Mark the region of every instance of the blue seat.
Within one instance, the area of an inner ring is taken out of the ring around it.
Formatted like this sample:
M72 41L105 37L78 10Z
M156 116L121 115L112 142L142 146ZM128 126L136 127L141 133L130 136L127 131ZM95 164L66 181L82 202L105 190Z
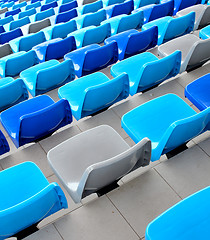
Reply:
M13 39L23 36L23 34L20 28L17 28L17 29L9 31L10 32L5 32L0 34L0 44L3 44L8 42Z
M55 15L55 12L53 8L50 8L50 9L40 12L39 11L36 15L35 13L35 21L39 21L44 19L47 18L51 17L51 16Z
M144 19L143 13L142 11L140 12L134 13L130 15L123 14L109 19L102 22L101 24L103 24L110 23L111 27L111 35L114 35L118 33L123 32L127 30L134 29L138 29L142 27Z
M77 10L75 9L74 9L61 13L57 14L55 20L55 24L61 23L63 22L67 22L74 18L78 16L77 14Z
M1 24L0 26L0 34L5 32L5 30L3 26Z
M183 9L194 5L202 3L201 2L201 0L174 0L174 15L179 11Z
M179 37L186 34L191 32L192 30L193 32L195 17L195 12L192 12L182 17L174 18L169 16L154 20L144 25L143 24L142 30L145 30L151 27L156 25L158 28L158 45L160 45L174 38Z
M10 149L7 141L1 130L0 131L0 155L1 155L10 151Z
M49 9L52 8L58 7L58 5L57 1L53 1L53 2L46 4L42 5L40 9L41 12Z
M199 33L199 37L204 40L207 39L209 39L210 37L210 25L207 26L201 29Z
M16 3L13 1L9 2L7 2L1 5L1 8L6 8L4 7L10 8Z
M35 96L49 91L53 89L61 86L73 80L75 77L72 61L65 61L61 63L60 64L58 60L49 60L49 61L41 63L35 66L29 68L25 70L20 73L20 76L23 80L28 90L31 94L33 96Z
M210 220L210 209L209 205L210 197L210 187L206 187L181 201L164 212L150 223L149 224L146 229L145 238L147 240L159 240L168 239L168 236L170 236L170 240L177 240L177 239L181 240L202 239L208 239L210 234L209 228ZM180 219L182 219L182 224L180 224Z
M91 3L87 4L77 8L78 13L81 15L89 13L93 13L98 11L98 10L103 8L103 4L102 0L98 0L98 1Z
M46 39L46 40L50 40L56 38L66 38L68 34L76 30L77 30L77 25L75 20L71 20L71 21L64 23L57 24L53 26L48 27L42 30L45 35Z
M9 43L14 53L15 52L24 51L28 51L32 49L32 47L33 47L41 43L46 41L46 39L44 34L41 30L40 32L34 33L29 34L21 37L19 37L10 41Z
M27 99L28 99L28 93L25 85L22 79L14 79L11 77L7 77L5 78L1 78L0 81L0 111L1 111Z
M0 172L1 185L1 189L2 195L0 203L1 207L0 216L1 226L0 235L0 239L2 240L15 234L33 225L38 224L41 220L62 209L68 207L67 201L63 192L59 185L56 183L49 183L47 179L38 167L32 162L24 162Z
M32 48L36 51L39 61L42 62L47 61L53 59L59 59L64 57L64 55L76 49L76 44L75 40L73 36L71 36L64 39L60 38L53 39L40 44Z
M78 7L77 1L72 1L72 2L64 4L62 4L59 8L58 13L62 13L68 11L69 11L77 7Z
M19 13L20 11L21 13L21 9L19 8L14 10L8 11L5 13L5 17L12 16L13 16Z
M160 18L167 16L173 16L174 6L174 0L172 0L159 4L153 4L143 7L137 9L132 12L133 13L140 11L143 11L144 13L144 23L146 23L157 19Z
M151 161L159 160L162 154L169 154L172 150L176 149L186 143L193 138L206 131L210 129L210 108L198 113L191 108L187 103L175 94L166 94L166 95L159 97L148 102L132 110L124 115L121 122L123 128L128 134L136 143L140 141L145 137L147 137L151 140L152 144L152 152Z
M137 9L144 6L152 4L159 4L160 2L160 0L134 0L134 9Z
M104 74L100 72L96 72L87 76L82 77L71 82L59 88L58 93L59 97L63 98L68 100L72 110L72 113L77 120L89 115L93 114L106 108L119 101L128 97L129 93L129 82L127 74L123 74L111 80Z
M57 130L62 127L72 122L72 118L71 111L68 101L63 99L55 103L48 95L42 95L37 97L24 101L16 105L11 107L0 114L0 119L3 126L17 148L28 143L34 142L44 138L50 135Z
M20 52L14 53L4 57L0 59L0 75L1 77L12 76L12 77L16 76L22 71L38 63L37 55L36 55L35 51L24 52L22 51Z
M202 111L203 110L210 107L210 96L209 92L210 88L210 74L207 74L187 85L185 89L185 95L198 109Z
M25 10L29 10L35 8L35 9L39 7L41 7L41 2L39 1L34 3L28 4L25 8Z
M2 18L1 20L0 18L0 25L2 26L9 23L14 20L14 17L10 15L10 16Z
M10 22L9 27L10 30L13 30L17 28L21 27L30 23L30 20L28 16L25 17L20 19Z
M118 61L118 51L117 44L118 43L114 42L104 46L101 46L97 44L93 44L74 51L65 55L64 58L65 60L69 59L73 62L76 75L79 77L92 73L108 66Z
M79 48L95 43L102 43L106 38L110 36L111 32L111 28L109 23L105 24L97 27L95 26L91 26L84 28L80 29L69 34L68 36L74 36L74 37L76 41L77 48Z
M102 0L103 2L103 6L105 7L115 4L122 3L126 0Z
M17 4L15 4L13 5L12 9L15 10L15 9L25 7L27 4L27 2L25 1Z
M141 92L150 89L150 88L158 85L162 82L170 78L175 76L179 73L181 62L181 51L177 51L172 54L164 58L159 59L153 54L148 52L137 55L126 59L112 66L111 70L111 74L115 77L119 75L124 72L128 74L129 78L130 88L130 94L133 95L137 93L137 92Z
M123 60L123 59L131 56L145 51L156 46L157 45L158 35L158 30L157 26L155 26L141 32L140 32L134 29L123 32L115 35L108 38L103 43L108 44L114 41L116 41L118 45L118 48L119 60Z
M20 12L18 16L19 19L29 16L33 15L37 13L35 8L32 8L28 10L23 11L25 12Z
M134 9L134 4L133 0L128 0L130 1L126 1L122 3L117 3L119 4L112 5L106 8L106 12L107 18L108 19L112 17L117 16L123 14L130 14Z

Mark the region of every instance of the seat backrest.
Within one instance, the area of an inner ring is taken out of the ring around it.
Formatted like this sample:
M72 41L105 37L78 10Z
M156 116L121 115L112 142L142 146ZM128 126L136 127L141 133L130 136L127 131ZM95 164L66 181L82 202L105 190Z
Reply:
M170 1L160 4L156 5L152 8L152 11L150 16L149 21L152 21L159 18L167 16L171 16L173 15L174 7L174 0L170 0Z
M1 58L13 53L12 49L9 43L6 43L0 46L0 58Z
M72 20L65 23L57 24L53 27L52 39L57 38L66 38L68 34L76 30L77 30L77 25L75 20Z
M77 1L72 1L72 2L64 4L63 4L59 7L59 11L57 12L61 13L64 12L69 11L77 7L78 7Z
M27 4L24 0L24 2L18 4L14 4L12 8L14 10L18 8L21 8L27 5Z
M92 26L90 25L98 26L100 25L102 21L106 20L106 12L103 8L102 10L99 10L98 12L85 15L83 23L83 27L82 25L83 29L85 27Z
M159 4L160 2L160 0L140 0L139 8L140 7L141 7L152 4Z
M198 0L189 0L191 1L187 0L181 0L181 3L180 3L178 11L179 11L185 8L192 6L196 4L198 4Z
M34 8L27 10L23 12L20 12L18 16L19 19L23 18L27 16L32 16L30 15L36 14L36 9Z
M115 63L118 59L118 49L116 41L106 45L86 52L85 59L83 65L83 73L88 72L95 71L95 70L103 68L111 64Z
M32 23L30 24L28 29L28 33L36 33L40 31L40 30L49 26L51 26L51 23L49 18L39 21L36 21L38 22Z
M47 10L51 8L54 8L58 6L58 5L57 1L52 1L54 2L42 5L40 10L41 12Z
M166 31L165 34L163 42L169 41L170 40L176 37L178 37L191 32L192 31L193 31L194 24L195 18L195 12L192 12L184 16L176 18L173 18L169 23Z
M40 12L38 12L35 16L35 21L39 21L44 19L47 18L51 17L51 16L55 15L55 12L53 8L50 8L50 9Z
M5 30L3 26L1 24L0 29L0 34L5 32Z
M12 21L14 21L13 15L12 17L10 14L10 16L2 18L1 20L0 18L0 25L2 25L2 26Z
M9 42L9 41L18 37L23 36L23 34L20 28L17 28L17 29L9 31L10 32L7 32L0 34L0 44L3 44Z
M9 8L5 7L1 9L0 10L0 14L2 14L8 11L8 9Z
M207 7L203 15L199 25L199 28L201 28L205 26L210 24L210 6L207 6Z
M12 16L17 14L22 11L21 10L20 8L14 10L8 11L5 13L5 17L10 16Z
M59 13L57 16L56 14L56 18L55 22L56 24L58 23L67 22L76 17L77 17L77 10L75 9L73 9L62 13Z
M83 6L82 14L92 13L96 12L100 9L103 8L103 4L102 0L101 0L94 2Z
M127 1L123 3L117 4L113 7L112 16L112 17L122 14L130 14L134 9L134 4L133 0L128 0L130 1Z
M10 27L9 25L10 30L13 30L20 27L30 23L30 20L28 16L27 16L23 18L21 18L21 19L10 22Z
M41 1L37 1L39 2L32 3L26 6L25 9L25 10L29 10L35 8L37 8L41 6Z

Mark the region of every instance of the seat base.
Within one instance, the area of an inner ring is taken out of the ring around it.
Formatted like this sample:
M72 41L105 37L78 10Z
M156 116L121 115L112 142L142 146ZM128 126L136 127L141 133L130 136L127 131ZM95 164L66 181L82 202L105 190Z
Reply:
M120 180L119 179L106 186L102 188L97 191L96 192L98 196L99 197L100 197L113 190L119 187L120 186L116 183Z
M23 230L17 233L10 237L14 237L18 239L16 240L20 240L23 239L32 234L38 231L39 229L37 227L38 223L36 223Z
M185 144L181 145L178 147L174 149L167 153L166 154L167 158L169 159L173 157L186 150L187 149L189 148L186 146L186 142Z

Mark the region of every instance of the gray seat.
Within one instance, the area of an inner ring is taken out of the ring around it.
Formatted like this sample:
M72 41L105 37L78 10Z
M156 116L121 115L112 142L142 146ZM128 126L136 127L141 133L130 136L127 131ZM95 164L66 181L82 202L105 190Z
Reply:
M5 7L1 9L0 10L0 14L2 14L8 11L8 9L9 8Z
M4 43L6 44L0 45L0 58L1 58L13 53L12 49L11 48L9 43Z
M179 50L182 52L182 58L180 72L181 73L185 71L190 71L196 68L201 66L210 59L210 39L203 40L198 37L197 36L192 34L189 34L172 40L166 43L165 43L158 47L158 52L159 56L164 57L169 55L173 53L174 51Z
M145 166L149 164L151 155L151 143L149 139L145 138L134 146L130 147L114 129L106 125L102 125L81 133L69 139L52 149L48 153L48 160L53 170L64 186L76 204L81 201L81 199L93 193L96 193L100 196L107 187L110 191L109 187L113 186L113 182L116 188L118 180L130 172L142 166Z
M202 28L210 24L210 5L208 5L198 4L184 9L180 11L175 15L179 17L186 15L191 12L194 11L195 13L195 21L194 30Z
M28 29L28 33L36 33L45 28L51 26L51 22L50 19L46 18L48 19L46 19L39 21L29 24Z

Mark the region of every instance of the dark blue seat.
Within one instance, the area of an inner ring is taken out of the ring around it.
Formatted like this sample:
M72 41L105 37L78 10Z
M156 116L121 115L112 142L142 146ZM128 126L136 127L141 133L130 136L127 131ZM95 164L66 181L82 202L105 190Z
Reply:
M5 13L5 17L12 16L13 16L19 13L20 11L21 13L21 9L19 7L18 9L12 10Z
M54 8L58 6L58 3L55 1L54 1L51 3L42 5L40 11L44 11L50 9L50 8Z
M104 9L106 9L107 19L109 18L123 14L130 14L134 9L134 4L133 0L128 0L130 1L126 1L126 2L113 5L112 5L108 7Z
M134 29L123 32L110 37L105 40L104 43L107 44L116 41L118 45L118 48L119 60L121 60L136 54L146 51L146 50L156 46L157 45L158 35L158 30L157 26L155 26L144 31L140 32Z
M4 154L5 153L10 151L10 149L7 141L1 130L0 131L0 155Z
M5 32L5 30L3 26L1 24L0 26L0 34Z
M174 15L179 11L183 9L194 5L202 3L201 2L201 0L175 0L174 3L175 4L174 7Z
M1 33L0 36L0 44L3 44L9 42L9 41L18 37L24 36L23 35L23 34L20 28L17 28L17 29L7 32Z
M93 44L74 51L65 55L64 58L65 60L69 59L73 62L76 75L79 77L92 73L108 66L118 61L118 49L116 41L111 43L104 46L100 46L99 44Z
M72 2L64 4L62 4L59 8L58 13L62 13L73 9L77 7L78 7L77 1L72 1Z
M74 18L78 16L77 14L77 10L75 9L73 9L62 13L59 13L57 16L56 14L55 24L61 23L63 22L67 22Z
M32 142L37 141L46 137L50 135L58 129L72 122L72 116L70 107L68 101L63 99L55 103L50 97L46 95L42 95L25 101L18 104L6 110L1 113L0 118L1 122L5 129L17 148L25 144Z

